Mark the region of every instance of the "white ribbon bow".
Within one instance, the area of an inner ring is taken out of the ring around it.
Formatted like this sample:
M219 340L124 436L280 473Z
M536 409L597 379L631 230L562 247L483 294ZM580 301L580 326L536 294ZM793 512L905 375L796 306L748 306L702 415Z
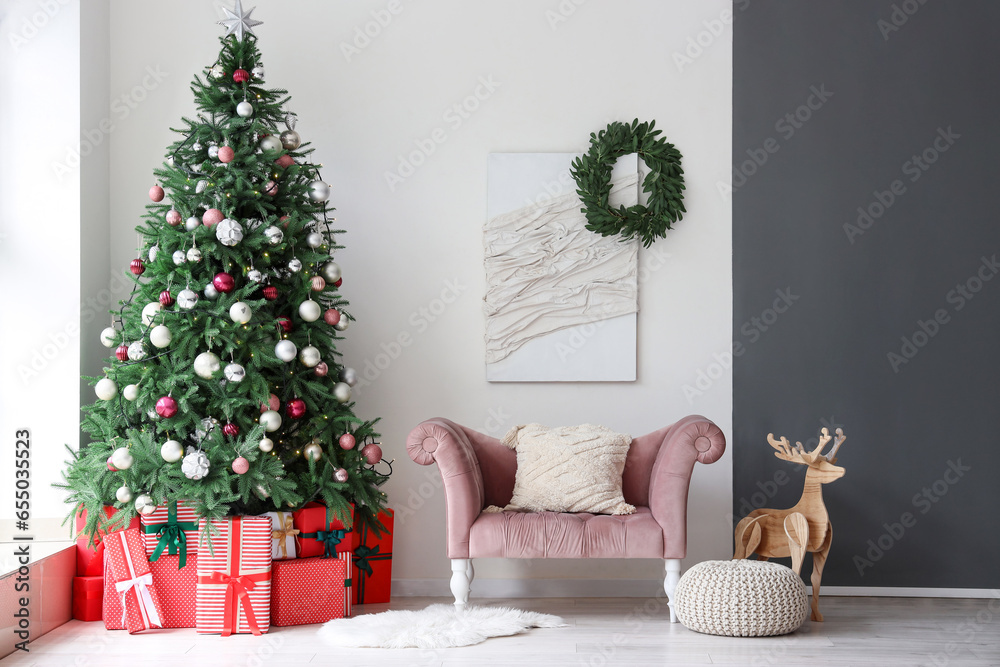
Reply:
M122 620L123 627L127 627L126 620L126 598L128 590L135 588L139 611L147 628L162 627L162 623L149 591L148 587L152 585L152 576L149 572L143 575L122 581L116 583L116 589L121 595L123 615ZM127 542L123 530L119 533L128 570L130 574L135 575L135 570L131 558Z

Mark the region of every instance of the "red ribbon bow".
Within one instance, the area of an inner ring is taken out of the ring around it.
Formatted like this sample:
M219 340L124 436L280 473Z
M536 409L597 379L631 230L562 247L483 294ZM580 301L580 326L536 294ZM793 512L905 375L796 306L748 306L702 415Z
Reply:
M238 602L242 602L243 608L248 625L254 635L260 636L261 634L250 600L249 591L253 589L258 581L267 581L270 577L270 573L262 573L238 575L233 576L217 571L209 575L203 575L199 577L199 582L205 584L223 584L227 585L223 621L223 637L231 635L237 624Z

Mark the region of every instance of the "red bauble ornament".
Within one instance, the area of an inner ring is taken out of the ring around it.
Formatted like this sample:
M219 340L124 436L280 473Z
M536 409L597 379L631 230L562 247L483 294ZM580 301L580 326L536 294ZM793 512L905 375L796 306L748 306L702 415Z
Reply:
M235 437L239 435L240 431L239 426L231 422L229 422L224 425L222 430L224 434L231 437Z
M235 473L240 475L244 474L249 471L249 461L245 458L241 456L234 460L232 464L232 469Z
M219 209L211 208L206 210L202 217L202 221L205 226L212 226L220 222L224 219L224 215Z
M316 376L323 377L327 375L329 371L328 365L325 362L321 362L313 369Z
M176 226L180 224L182 219L180 212L174 209L170 209L166 214L165 219L168 224L172 226Z
M157 400L155 407L156 413L163 418L171 418L178 412L178 405L176 400L169 396L164 396Z
M301 399L293 399L286 404L286 415L292 419L298 419L304 416L306 412L306 403Z
M375 443L371 443L362 448L361 453L366 459L369 465L374 465L380 462L383 454L380 446Z
M287 229L288 225L288 221L290 216L286 215L279 218L279 222L283 222L283 228Z
M235 287L235 280L232 275L222 272L215 275L212 282L214 287L221 293L230 293Z
M234 149L228 146L224 146L219 148L218 155L218 159L223 163L228 163L232 161L235 157L235 153Z
M289 167L295 164L294 160L291 156L286 154L278 158L275 162L279 167L285 168Z
M124 362L129 360L128 352L128 345L123 343L116 350L116 357L118 360Z
M280 406L280 402L277 396L273 393L269 395L268 404L261 404L260 409L261 413L265 412L269 410L277 411Z
M250 74L246 70L242 69L236 69L233 74L233 80L238 83L242 83L248 81L250 78Z
M343 278L341 278L337 280L337 281L333 283L335 287L339 288L343 283Z
M159 298L160 305L164 307L168 307L172 305L175 301L169 290L165 290L160 293Z
M293 329L292 321L287 317L281 316L277 318L277 322L281 328L285 333L290 333Z
M134 275L139 276L143 274L145 270L145 265L142 259L138 258L133 260L130 265L130 270Z
M149 198L154 202L159 202L163 200L165 195L163 188L158 185L155 185L150 188L149 193Z
M314 276L310 279L311 287L312 291L321 291L325 288L326 284L325 279L321 276Z
M110 471L118 471L118 469L113 465L111 456L109 456L106 462L107 468Z
M356 443L355 437L351 433L347 433L339 437L339 444L342 449L346 450L350 450L354 448Z
M325 311L324 316L324 320L327 324L332 326L338 324L341 318L341 315L339 311L331 308Z
M278 298L278 291L276 287L270 285L263 288L263 295L265 299L272 301Z

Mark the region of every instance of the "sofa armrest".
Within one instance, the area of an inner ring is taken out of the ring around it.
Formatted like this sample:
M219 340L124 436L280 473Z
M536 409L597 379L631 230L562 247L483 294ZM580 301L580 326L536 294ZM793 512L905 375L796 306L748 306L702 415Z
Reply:
M649 490L649 503L652 514L664 532L664 558L677 559L686 557L687 506L689 485L695 461L708 464L720 459L726 448L725 436L713 422L704 417L693 415L681 420L667 428L652 469Z
M484 507L484 485L480 465L475 451L461 427L447 419L438 418L425 421L412 430L407 439L407 451L413 460L422 465L437 463L443 481L445 496L448 558L469 558L469 539L472 525Z

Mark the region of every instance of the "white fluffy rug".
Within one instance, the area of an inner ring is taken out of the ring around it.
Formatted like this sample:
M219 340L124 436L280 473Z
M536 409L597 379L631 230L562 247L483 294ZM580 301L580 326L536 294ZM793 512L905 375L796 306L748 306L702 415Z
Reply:
M326 644L342 647L413 648L431 649L466 646L480 643L491 637L510 636L534 627L561 627L567 624L557 616L501 607L468 607L463 611L458 611L451 604L436 604L421 610L398 610L329 621L317 633Z

